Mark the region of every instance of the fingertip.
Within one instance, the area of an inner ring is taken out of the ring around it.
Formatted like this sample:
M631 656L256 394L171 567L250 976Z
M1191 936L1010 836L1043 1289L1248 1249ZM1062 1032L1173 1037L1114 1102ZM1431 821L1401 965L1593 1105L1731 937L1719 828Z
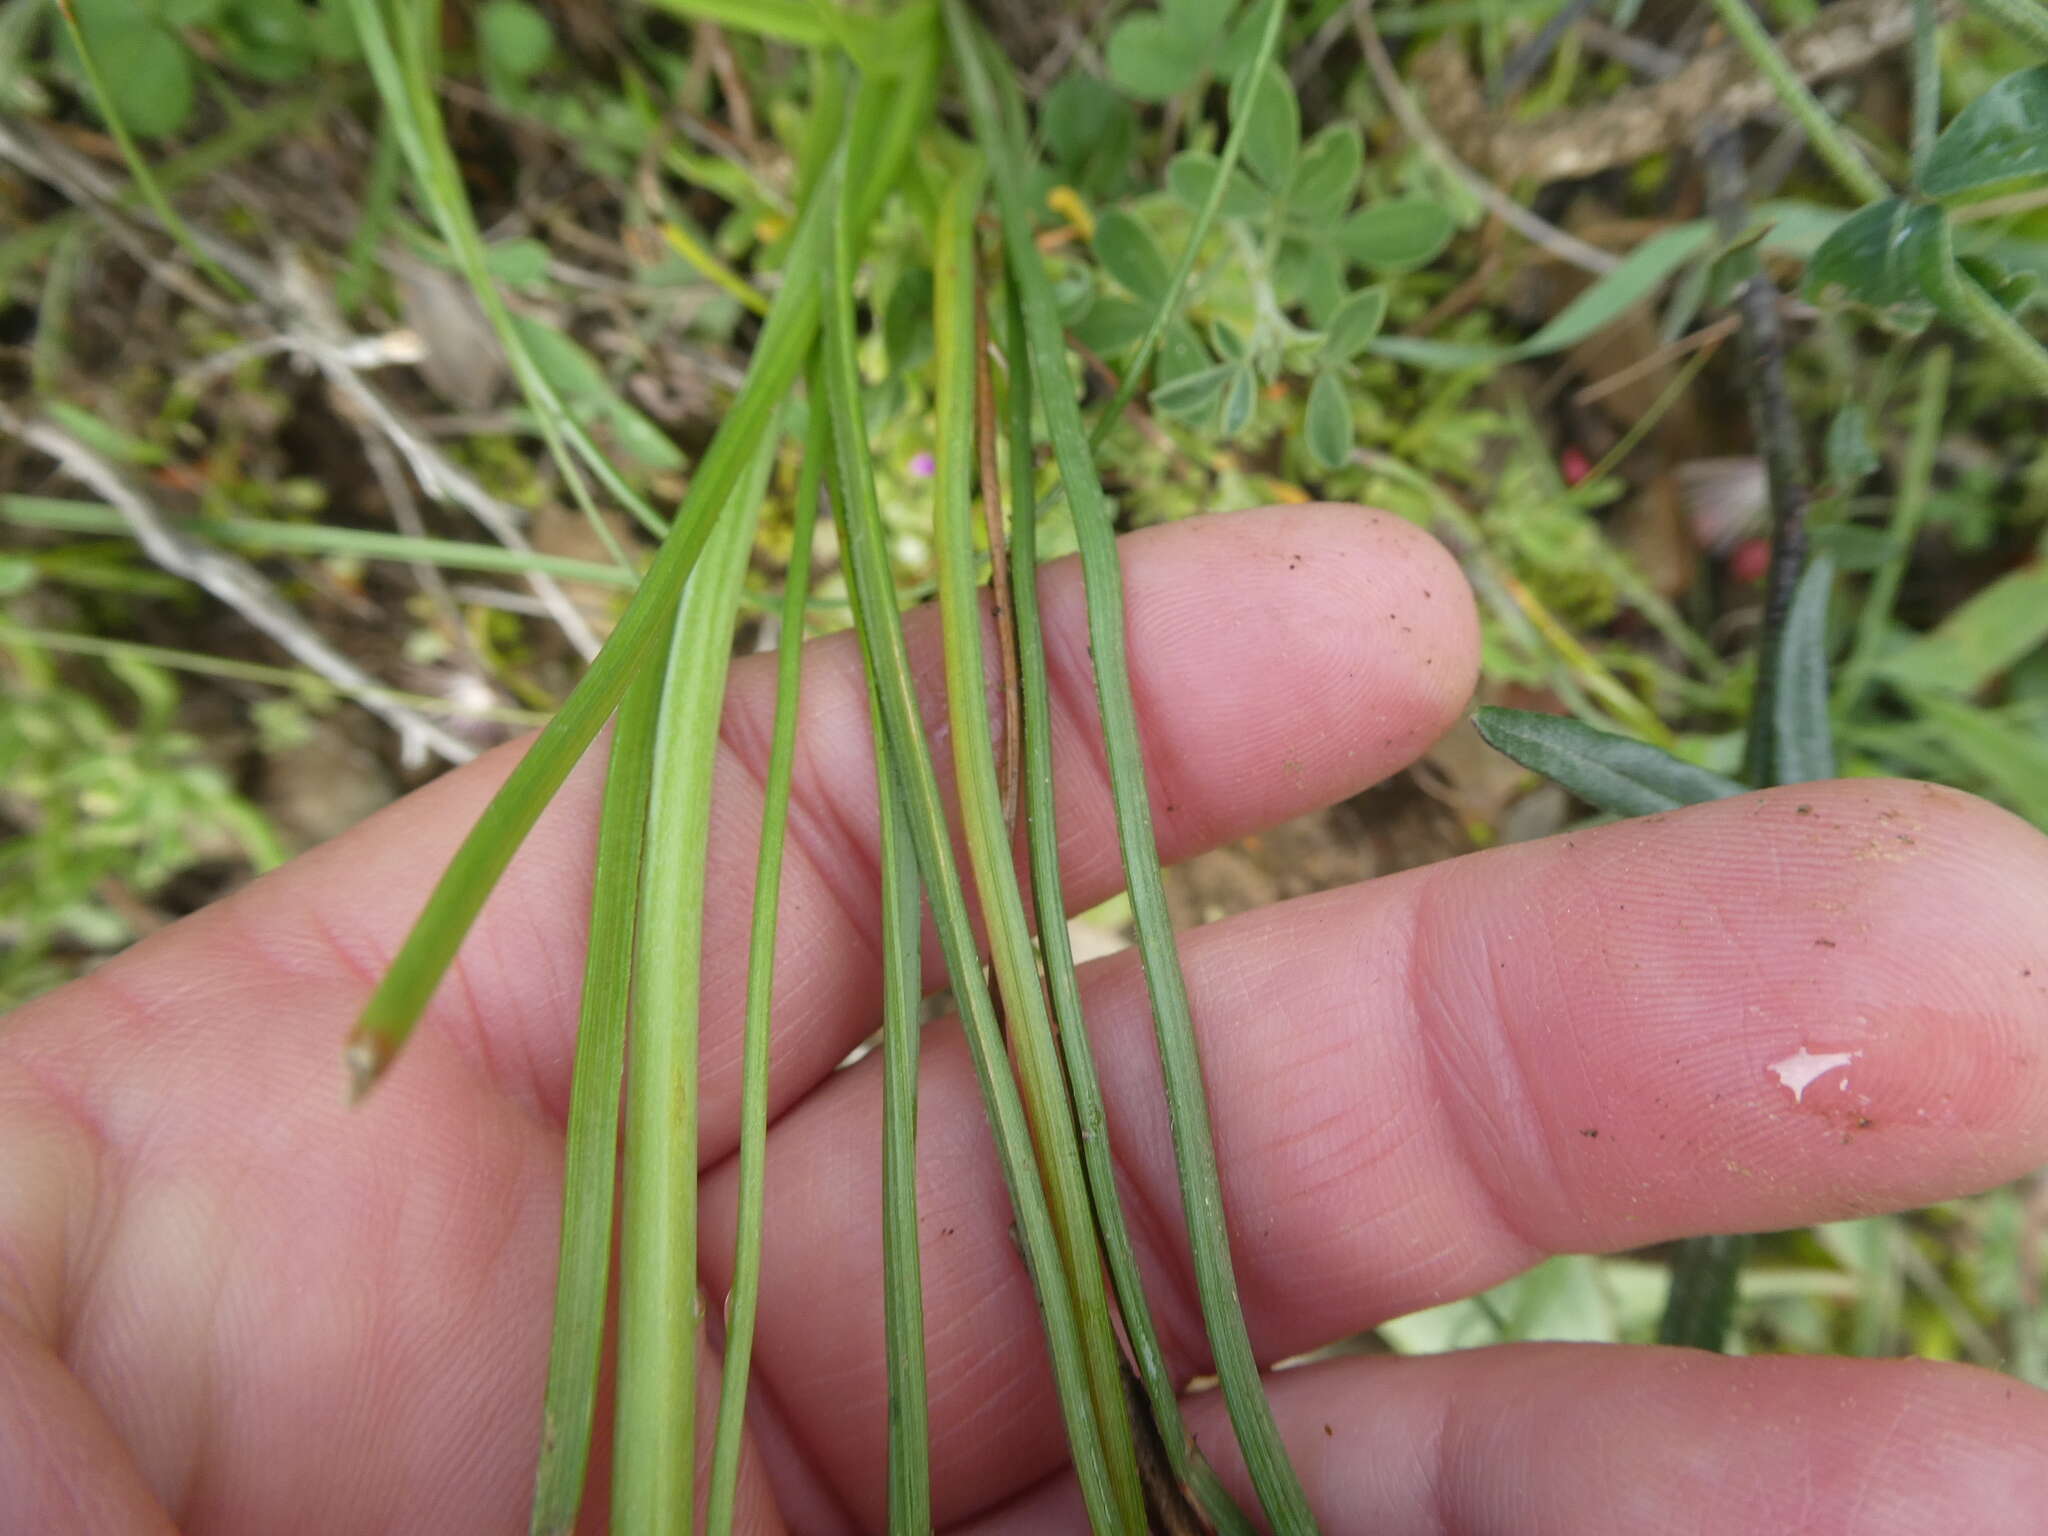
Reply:
M1478 667L1478 626L1469 588L1453 556L1423 530L1392 514L1347 505L1301 504L1199 518L1127 540L1128 624L1136 690L1154 762L1169 782L1159 809L1168 821L1190 798L1169 791L1197 780L1210 786L1211 826L1186 828L1177 841L1198 844L1358 792L1411 762L1453 724L1471 694Z

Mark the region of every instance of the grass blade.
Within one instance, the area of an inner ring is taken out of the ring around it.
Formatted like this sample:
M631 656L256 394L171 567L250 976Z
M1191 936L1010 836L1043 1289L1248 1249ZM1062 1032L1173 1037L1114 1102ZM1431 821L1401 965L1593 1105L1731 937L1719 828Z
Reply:
M1036 1141L1039 1165L1073 1300L1105 1457L1123 1530L1144 1524L1144 1507L1124 1390L1122 1369L1082 1163L1012 852L988 712L981 595L973 538L973 486L977 461L973 222L985 176L978 162L949 178L941 199L934 245L934 347L937 364L936 396L935 536L949 713L962 822L1009 1031L1020 1086Z
M855 348L850 200L842 200L826 324L826 394L832 422L833 460L828 467L867 671L883 723L885 751L908 803L910 836L947 962L1047 1333L1052 1370L1091 1523L1102 1533L1120 1529L1072 1302L1045 1194L1034 1165L1030 1134L981 966L951 844L950 831L923 729L888 565L860 404Z
M772 1006L780 885L790 800L812 540L826 445L822 417L815 420L798 484L778 643L776 704L769 759L763 786L763 814L748 961L738 1159L738 1209L728 1325L705 1525L714 1536L731 1531L761 1274Z
M612 1243L618 1125L633 959L635 915L663 669L644 668L622 706L613 743L599 830L590 933L567 1128L564 1203L554 1323L531 1529L535 1536L569 1536L582 1505L602 1357Z
M1023 147L1005 140L1002 109L973 25L960 0L946 0L946 16L977 136L991 152L1011 272L1025 313L1027 353L1072 512L1080 550L1098 697L1122 854L1165 1077L1182 1195L1204 1317L1230 1416L1261 1504L1278 1536L1299 1536L1316 1528L1304 1491L1287 1458L1265 1395L1239 1301L1199 1055L1163 888L1125 652L1121 576L1111 521L1071 386L1056 303L1034 242Z
M1948 347L1932 348L1920 370L1920 385L1913 408L1911 433L1886 535L1887 555L1875 573L1858 609L1852 650L1842 669L1835 700L1838 717L1847 719L1874 674L1906 568L1911 559L1930 496L1935 465L1946 420L1953 355Z
M618 703L633 675L668 630L675 605L717 514L766 435L816 335L829 232L823 216L807 218L792 249L785 287L757 345L746 383L700 464L670 534L602 652L492 800L444 872L420 918L363 1011L348 1045L348 1059L357 1094L365 1092L407 1039L491 890L546 804Z
M654 751L642 879L640 938L636 957L634 1026L629 1035L613 1503L615 1530L688 1535L693 1521L697 1342L697 1164L699 993L712 782L738 596L775 447L773 433L766 435L710 540L675 616Z
M928 1536L932 1529L929 1421L916 1177L917 1078L920 1029L922 924L916 865L903 789L887 760L878 696L871 694L879 803L883 955L883 1159L884 1315L888 1368L888 1507L890 1536Z
M1752 1247L1754 1238L1746 1234L1718 1234L1683 1239L1672 1264L1672 1288L1658 1328L1658 1343L1723 1352L1737 1299L1740 1271Z
M525 575L542 574L599 585L630 588L639 582L638 575L611 564L453 539L433 538L331 525L286 523L260 518L204 517L176 523L181 531L239 551L286 552L429 564L444 569ZM24 495L0 495L0 518L18 526L82 534L129 536L132 530L117 510L97 502Z
M1012 362L1008 419L1012 484L1011 586L1019 659L1023 802L1040 947L1094 1210L1127 1339L1160 1442L1176 1480L1191 1492L1224 1536L1254 1536L1255 1529L1194 1447L1180 1412L1178 1395L1143 1288L1133 1245L1117 1191L1104 1102L1094 1066L1063 907L1053 775L1049 681L1037 592L1037 509L1031 429L1032 396L1021 314L1013 287L1010 296L1006 350Z
M590 525L623 566L626 558L591 498L580 464L589 468L608 492L652 533L664 537L668 526L623 478L577 420L533 358L490 270L482 235L442 123L436 90L437 64L430 51L439 34L440 0L422 0L397 12L394 23L387 23L380 0L350 0L362 51L410 167L417 192L433 218L500 343L518 383L531 404L544 441Z

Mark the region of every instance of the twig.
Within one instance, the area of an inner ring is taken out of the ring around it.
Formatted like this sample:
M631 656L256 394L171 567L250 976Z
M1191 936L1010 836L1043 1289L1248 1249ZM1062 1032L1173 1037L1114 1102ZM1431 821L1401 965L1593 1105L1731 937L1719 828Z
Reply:
M714 23L702 23L694 31L695 40L708 53L710 66L718 81L731 123L733 135L749 160L757 158L760 150L751 99L722 27Z
M1648 354L1618 371L1580 389L1573 396L1574 405L1584 406L1592 404L1697 349L1716 345L1739 328L1742 319L1736 315L1728 315Z
M1665 80L1681 72L1687 63L1683 55L1638 38L1596 19L1588 18L1581 25L1581 36L1589 47L1652 80Z
M1605 274L1619 265L1619 259L1572 236L1515 202L1458 157L1443 136L1424 118L1395 67L1372 20L1372 0L1353 0L1352 17L1359 42L1378 86L1405 132L1498 218L1542 248L1570 264L1595 274Z
M1807 455L1786 389L1785 349L1778 290L1751 246L1732 256L1749 268L1736 294L1740 369L1757 449L1766 469L1771 517L1770 555L1746 760L1751 783L1767 783L1770 765L1766 759L1778 682L1779 640L1806 557L1806 515L1810 494ZM1736 239L1747 220L1747 171L1741 156L1739 128L1721 125L1713 130L1704 151L1710 210L1725 238Z
M124 516L144 552L160 567L203 588L269 636L302 665L353 696L398 732L404 757L416 763L429 751L454 764L474 757L473 749L412 709L390 699L376 680L318 636L260 573L239 557L201 544L172 529L152 503L124 475L74 436L49 422L27 419L0 403L0 429L56 461L64 471L94 491Z
M1487 113L1460 55L1442 54L1442 97L1431 96L1431 114L1474 166L1507 182L1527 178L1545 182L1589 176L1687 143L1709 116L1740 123L1779 106L1778 91L1737 42L1703 53L1667 79L1619 95L1595 107L1561 112L1530 122L1502 122ZM1776 40L1788 78L1806 83L1847 73L1907 41L1913 29L1910 0L1845 0L1823 8L1815 21ZM1956 10L1954 0L1942 0L1937 9L1944 17Z

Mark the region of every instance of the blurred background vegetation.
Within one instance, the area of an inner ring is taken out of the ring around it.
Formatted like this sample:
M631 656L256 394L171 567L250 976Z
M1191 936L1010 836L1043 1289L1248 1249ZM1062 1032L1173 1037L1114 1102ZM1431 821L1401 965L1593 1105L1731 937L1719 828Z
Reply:
M1830 632L1842 771L1920 775L1984 793L2048 827L2048 409L2026 342L2032 284L2048 271L2048 26L2030 0L1963 9L1934 0L1769 0L1754 12L1852 150L1904 199L1850 191L1727 26L1727 6L1686 0L1298 0L1284 31L1285 83L1248 104L1224 99L1247 32L1234 0L987 6L1036 101L1042 234L1086 388L1109 395L1215 178L1220 128L1234 109L1259 117L1158 368L1103 457L1126 526L1277 500L1366 501L1431 527L1465 562L1485 616L1484 701L1571 714L1736 773L1768 563L1766 480L1730 292L1746 260L1782 292L1784 421L1811 467L1810 538L1844 573ZM341 0L0 0L0 1005L42 991L549 712L604 634L652 545L632 516L583 517L551 464L472 286L411 199ZM442 15L440 104L524 350L639 498L672 506L739 376L782 242L809 83L773 23L808 24L809 4L464 0ZM1933 1211L1772 1238L1744 1279L1740 1347L1962 1357L2048 1383L2040 1278L2048 1184L2034 1181ZM1394 783L1179 870L1172 891L1182 922L1568 827L1588 812L1460 729ZM879 214L861 296L880 322L865 402L903 594L929 586L929 209L911 188ZM1486 1297L1389 1325L1352 1348L1436 1349L1506 1337L1645 1338L1663 1304L1661 1263L1560 1259ZM752 566L743 648L762 645L787 555L795 464L782 464ZM812 630L847 622L827 531ZM1080 921L1094 949L1122 942L1115 902ZM1736 148L1733 175L1712 176L1712 136ZM94 72L124 121L95 112ZM1044 543L1072 547L1055 510Z

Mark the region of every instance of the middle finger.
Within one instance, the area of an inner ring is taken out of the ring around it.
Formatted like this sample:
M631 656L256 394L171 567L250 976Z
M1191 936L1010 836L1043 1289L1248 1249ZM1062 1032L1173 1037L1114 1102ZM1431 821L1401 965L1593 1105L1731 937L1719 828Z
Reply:
M1465 859L1217 924L1183 939L1247 1316L1261 1357L1275 1360L1413 1309L1486 1288L1547 1253L1628 1248L1692 1231L1766 1229L1921 1203L2004 1180L2048 1156L2048 1076L2038 1044L2048 1013L2048 842L2000 810L1931 786L1862 782L1779 790ZM879 1073L853 1070L783 1120L772 1137L758 1368L795 1442L857 1519L880 1520L886 1397L880 1305ZM919 1170L937 1518L971 1515L1058 1464L1065 1452L1033 1303L963 1044L954 1030L933 1030L924 1051ZM1130 1219L1164 1342L1185 1373L1206 1364L1141 976L1127 955L1087 969L1085 999ZM707 1283L723 1287L732 1174L721 1168L706 1184Z

